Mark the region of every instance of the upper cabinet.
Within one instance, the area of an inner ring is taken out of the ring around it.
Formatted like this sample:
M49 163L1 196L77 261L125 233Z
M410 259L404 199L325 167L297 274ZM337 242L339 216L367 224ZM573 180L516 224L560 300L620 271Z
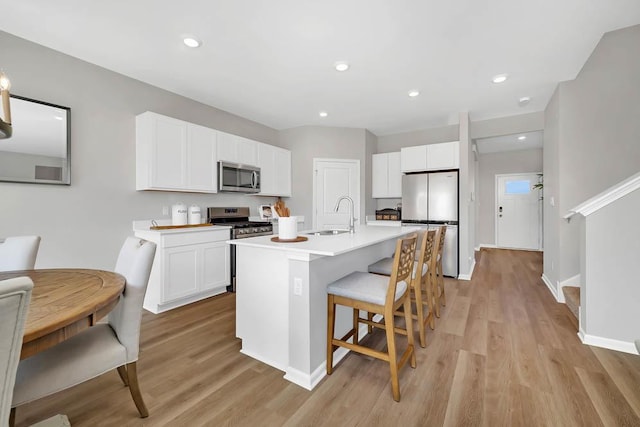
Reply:
M401 172L415 172L439 170L454 169L459 169L459 141L402 148L401 151Z
M217 149L217 136L215 130L150 112L146 112L136 117L136 190L162 190L217 193L216 155Z
M261 167L261 195L276 196L291 196L291 151L184 121L151 112L146 112L136 117L136 189L212 193L218 193L218 160L247 165Z
M218 148L217 155L219 161L224 161L254 166L258 166L258 142L239 136L218 131Z
M402 193L401 183L402 179L402 173L400 169L401 163L401 152L394 152L390 153L374 154L372 157L372 198L402 198Z
M291 152L288 150L262 143L258 143L258 165L261 170L261 190L259 194L265 196L278 196L291 197Z

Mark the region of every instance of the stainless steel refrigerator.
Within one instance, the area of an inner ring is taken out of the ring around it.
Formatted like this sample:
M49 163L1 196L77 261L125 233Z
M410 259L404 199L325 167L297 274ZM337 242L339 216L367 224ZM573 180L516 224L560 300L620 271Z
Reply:
M402 177L402 223L425 226L431 229L446 225L445 243L443 251L443 271L445 276L458 277L458 171L406 174Z

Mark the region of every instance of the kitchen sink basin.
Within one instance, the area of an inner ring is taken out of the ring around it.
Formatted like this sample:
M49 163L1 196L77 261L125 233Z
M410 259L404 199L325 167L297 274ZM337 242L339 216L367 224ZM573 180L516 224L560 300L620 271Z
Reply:
M328 230L323 230L306 233L308 235L321 236L332 235L336 235L349 232L348 230L330 229Z

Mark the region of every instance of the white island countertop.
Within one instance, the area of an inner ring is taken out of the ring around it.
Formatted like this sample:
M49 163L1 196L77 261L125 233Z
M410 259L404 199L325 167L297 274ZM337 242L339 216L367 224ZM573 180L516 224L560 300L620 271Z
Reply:
M359 226L353 234L347 232L343 234L319 236L306 234L314 231L310 230L298 232L298 236L303 236L309 239L303 242L274 242L270 239L277 236L264 236L242 239L230 240L226 243L242 246L261 248L325 256L336 256L405 235L419 229L413 226L393 227Z

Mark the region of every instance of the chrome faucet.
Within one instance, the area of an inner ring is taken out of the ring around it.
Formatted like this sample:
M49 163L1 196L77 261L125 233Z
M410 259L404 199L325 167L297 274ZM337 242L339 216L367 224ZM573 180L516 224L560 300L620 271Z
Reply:
M349 203L349 233L355 233L355 225L354 225L356 218L355 220L354 213L354 203L352 199L348 196L342 196L338 198L335 208L335 212L338 212L340 204L342 200L347 200Z

